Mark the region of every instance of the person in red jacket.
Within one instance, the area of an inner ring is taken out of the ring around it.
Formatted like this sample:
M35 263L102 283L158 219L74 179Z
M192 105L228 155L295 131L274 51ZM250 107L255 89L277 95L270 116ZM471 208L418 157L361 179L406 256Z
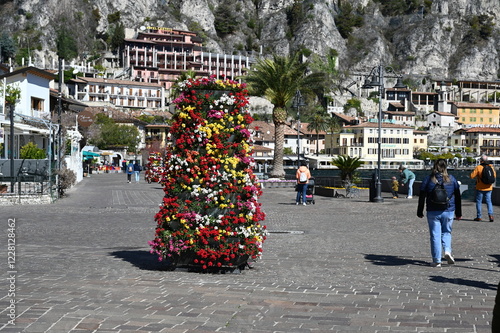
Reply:
M305 162L301 162L301 166L297 169L296 175L297 183L297 188L296 205L300 205L299 204L301 200L303 205L306 205L306 197L307 185L311 176L311 174Z

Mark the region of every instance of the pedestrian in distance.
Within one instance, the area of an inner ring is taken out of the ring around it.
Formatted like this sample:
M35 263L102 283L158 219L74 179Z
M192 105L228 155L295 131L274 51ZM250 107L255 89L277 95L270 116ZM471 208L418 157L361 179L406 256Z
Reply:
M140 171L142 171L142 168L138 161L136 161L134 165L134 170L135 180L137 184L139 181L140 175Z
M482 206L483 198L486 203L488 212L489 221L494 222L493 207L491 197L493 188L496 178L496 172L493 166L491 166L488 160L488 156L482 155L480 159L480 164L470 173L470 178L476 180L476 211L477 215L474 221L482 221Z
M400 173L401 187L407 186L408 187L408 191L407 198L411 199L413 195L413 186L415 179L416 178L414 173L408 169L403 165L400 165L399 169Z
M398 198L399 182L395 176L392 177L391 186L391 192L394 200Z
M127 166L127 168L126 170L128 183L131 183L131 179L132 175L134 172L134 165L132 161L131 160Z
M444 250L444 256L448 264L454 264L455 262L452 252L452 228L455 215L458 221L462 218L462 213L460 186L454 176L448 174L446 161L442 158L435 161L431 173L421 182L417 213L418 218L423 218L424 214L424 206L426 206L427 219L430 235L430 243L432 260L431 267L441 267L443 248Z
M311 174L305 162L301 162L301 166L297 169L296 176L297 184L297 188L296 205L299 205L301 201L303 206L307 205L306 204L306 197L307 185L311 176Z

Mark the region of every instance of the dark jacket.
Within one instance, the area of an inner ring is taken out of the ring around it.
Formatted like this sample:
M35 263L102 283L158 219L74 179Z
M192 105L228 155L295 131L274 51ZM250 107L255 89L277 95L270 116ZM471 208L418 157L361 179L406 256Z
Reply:
M424 205L426 205L426 211L448 211L450 212L455 211L455 216L460 217L462 216L461 198L460 186L454 177L455 176L449 175L450 181L449 183L444 183L444 186L450 199L450 202L447 208L437 207L430 202L429 195L437 184L432 181L432 175L428 175L422 182L420 188L419 200L417 212L417 216L423 216ZM441 174L436 174L436 178L439 183L443 182L443 178Z
M142 166L141 168L140 164L136 163L134 165L134 171L140 171L138 172L142 171Z

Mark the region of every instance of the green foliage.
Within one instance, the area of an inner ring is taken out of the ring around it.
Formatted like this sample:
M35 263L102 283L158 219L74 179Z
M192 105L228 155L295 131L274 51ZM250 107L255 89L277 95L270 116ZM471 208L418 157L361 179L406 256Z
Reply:
M5 32L0 35L0 60L2 60L14 57L14 56L16 52L16 46L14 40Z
M27 144L22 147L21 146L20 154L20 158L23 159L44 159L46 158L46 154L44 150L38 147L35 143L31 142L28 142Z
M238 29L239 21L236 15L237 12L234 9L235 6L232 0L226 0L220 4L217 8L214 14L215 20L214 24L218 35L223 36L231 34Z
M353 98L354 99L349 99L344 106L344 110L345 112L352 108L356 109L357 112L360 116L362 113L361 102L359 99Z
M423 149L422 149L417 153L416 158L422 160L428 160L426 159L433 160L437 160L436 155Z
M57 55L61 58L67 60L75 59L78 55L78 50L76 42L71 33L63 24L58 30L56 39L57 51Z
M294 3L290 7L286 9L286 15L288 27L288 31L287 36L290 40L294 36L295 32L304 20L305 16L301 0L294 0Z
M284 155L293 155L294 153L291 147L284 147L283 152Z
M127 146L130 151L136 151L139 141L139 130L134 126L116 124L112 119L103 114L97 114L95 122L99 129L99 134L89 140L90 143L102 149Z
M380 10L384 16L396 16L414 13L423 5L428 9L429 9L433 2L429 0L425 3L421 0L374 0L375 2L380 4Z
M362 27L364 23L362 8L354 9L351 3L347 2L341 2L339 8L339 14L335 18L335 23L340 34L344 39L348 38L351 33L355 27Z
M109 44L111 49L114 50L118 49L123 45L125 37L125 29L123 24L121 22L109 30L111 30L111 31L108 44Z
M149 124L153 124L168 123L168 118L164 117L165 116L151 115L144 115L144 114L137 117L136 118L140 120Z
M5 87L5 101L6 103L11 105L15 105L18 100L20 99L21 95L21 89L18 84L7 84ZM2 95L4 91L2 82L0 82L0 91L0 95Z
M117 12L110 14L107 17L109 25L110 24L117 23L119 22L121 18L121 14L120 11L117 11Z
M477 37L485 40L492 36L494 23L493 21L493 17L485 14L480 15L475 15L469 18L468 22L471 29L470 33L473 37Z
M202 27L199 23L195 21L191 21L188 25L188 30L196 33L201 38L203 42L206 42L208 39L208 37L206 33Z
M347 155L341 155L336 158L332 159L332 164L337 167L340 171L341 175L340 175L342 180L345 181L353 180L355 176L355 172L364 162L360 160L360 157L351 157Z

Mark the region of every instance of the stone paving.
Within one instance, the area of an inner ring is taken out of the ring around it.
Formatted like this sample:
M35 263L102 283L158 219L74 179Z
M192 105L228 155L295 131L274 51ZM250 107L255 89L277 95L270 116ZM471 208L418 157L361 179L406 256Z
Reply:
M295 192L288 188L266 188L261 199L270 233L264 247L263 258L239 274L200 274L181 269L169 272L149 251L147 241L153 239L155 223L153 219L163 194L159 184L127 184L123 174L100 174L89 177L70 191L67 197L51 205L10 206L1 207L4 278L1 284L0 331L5 332L251 332L489 332L494 298L500 277L499 222L473 222L475 208L471 201L464 202L464 219L454 223L453 240L456 265L431 268L428 230L425 219L416 218L416 199L392 199L387 192L383 203L370 203L366 195L355 199L315 197L316 205L298 206L294 204ZM16 260L14 274L7 266L8 219L15 219ZM14 325L8 323L12 298L16 301ZM9 295L9 277L13 274L15 278L15 296Z

